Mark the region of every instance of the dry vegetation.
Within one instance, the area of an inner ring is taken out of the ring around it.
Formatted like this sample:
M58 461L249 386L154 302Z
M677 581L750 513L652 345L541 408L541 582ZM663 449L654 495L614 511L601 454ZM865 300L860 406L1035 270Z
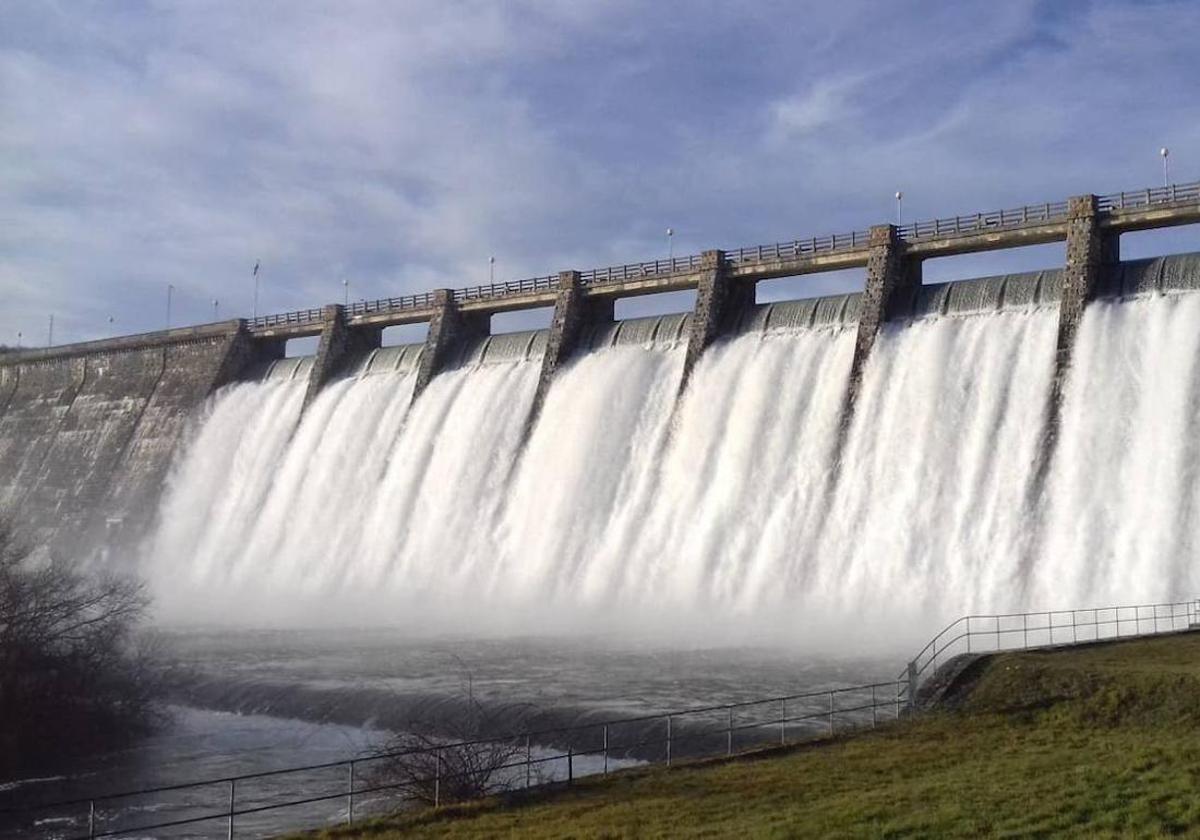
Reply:
M86 574L65 560L38 558L19 541L8 526L0 525L0 779L54 766L62 757L120 744L155 724L163 671L136 632L147 603L141 584L128 578L105 574Z

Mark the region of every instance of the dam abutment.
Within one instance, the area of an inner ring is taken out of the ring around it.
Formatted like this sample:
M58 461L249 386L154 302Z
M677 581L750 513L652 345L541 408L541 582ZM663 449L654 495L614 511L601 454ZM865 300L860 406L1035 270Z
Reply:
M260 351L260 343L251 336L242 320L48 348L26 349L0 355L0 380L11 393L0 420L0 507L30 541L48 545L63 553L100 546L135 522L140 529L147 522L173 454L189 421L211 392L237 379Z

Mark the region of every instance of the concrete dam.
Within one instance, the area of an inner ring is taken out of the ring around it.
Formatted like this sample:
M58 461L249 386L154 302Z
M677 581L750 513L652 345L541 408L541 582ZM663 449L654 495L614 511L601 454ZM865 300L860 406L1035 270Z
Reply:
M0 355L0 506L32 539L84 558L105 555L144 569L165 615L184 619L288 623L394 621L530 630L572 625L720 628L723 622L818 634L831 615L873 616L883 622L963 611L1176 597L1197 590L1193 547L1200 532L1200 455L1193 428L1200 402L1200 284L1200 253L1121 261L1121 233L1200 222L1200 184L1064 201L810 239L381 300ZM933 257L1065 241L1065 265L1045 271L923 284L921 264ZM866 268L862 292L774 303L755 303L756 282L850 267ZM695 288L693 312L614 321L617 298ZM492 314L553 306L550 329L492 335ZM420 322L430 325L423 343L382 347L383 327ZM285 358L287 340L319 335L315 356Z

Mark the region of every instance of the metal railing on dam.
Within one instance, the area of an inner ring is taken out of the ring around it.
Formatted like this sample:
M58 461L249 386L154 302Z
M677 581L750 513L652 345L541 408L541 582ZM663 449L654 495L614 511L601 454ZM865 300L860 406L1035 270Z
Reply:
M899 241L912 244L940 238L985 234L1015 233L1053 223L1064 223L1069 217L1069 202L1057 201L909 223L896 228ZM724 250L726 263L744 272L752 272L756 267L820 256L865 252L870 246L870 230L859 230ZM704 255L695 254L662 260L643 261L587 270L578 273L581 285L592 288L700 271ZM1181 184L1101 195L1097 202L1099 210L1107 214L1200 202L1200 182ZM560 275L547 275L531 278L452 289L449 296L453 302L492 301L558 290ZM433 291L354 303L345 308L350 317L431 309L436 301ZM319 323L323 316L321 308L258 316L248 322L252 330Z
M681 759L728 756L747 749L782 746L897 721L912 711L923 682L951 655L1065 646L1183 631L1200 625L1200 599L1180 602L964 616L948 625L919 652L895 680L593 722L378 753L342 760L128 791L0 810L0 817L36 818L26 826L51 825L56 836L66 827L74 840L135 835L145 832L205 824L220 828L231 840L241 827L261 836L262 827L246 826L248 820L285 809L306 809L301 816L302 825L352 824L367 808L394 807L401 803L393 795L420 789L436 806L452 797L441 792L462 789L453 774L482 771L464 769L461 754L501 746L500 758L483 769L510 791L572 782L578 776L610 773L616 764L671 764ZM136 802L136 813L155 812L157 821L121 825L121 801ZM408 762L402 779L372 769L396 760Z

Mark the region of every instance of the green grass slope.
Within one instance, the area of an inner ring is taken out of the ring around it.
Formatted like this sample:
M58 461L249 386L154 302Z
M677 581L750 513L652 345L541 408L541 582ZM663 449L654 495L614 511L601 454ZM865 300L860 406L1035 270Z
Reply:
M1010 653L990 658L971 674L970 690L961 693L953 709L882 730L784 750L756 753L729 760L623 772L524 802L494 800L401 815L353 829L324 832L328 838L471 837L919 837L1044 836L1115 837L1200 836L1200 633L1051 652Z

